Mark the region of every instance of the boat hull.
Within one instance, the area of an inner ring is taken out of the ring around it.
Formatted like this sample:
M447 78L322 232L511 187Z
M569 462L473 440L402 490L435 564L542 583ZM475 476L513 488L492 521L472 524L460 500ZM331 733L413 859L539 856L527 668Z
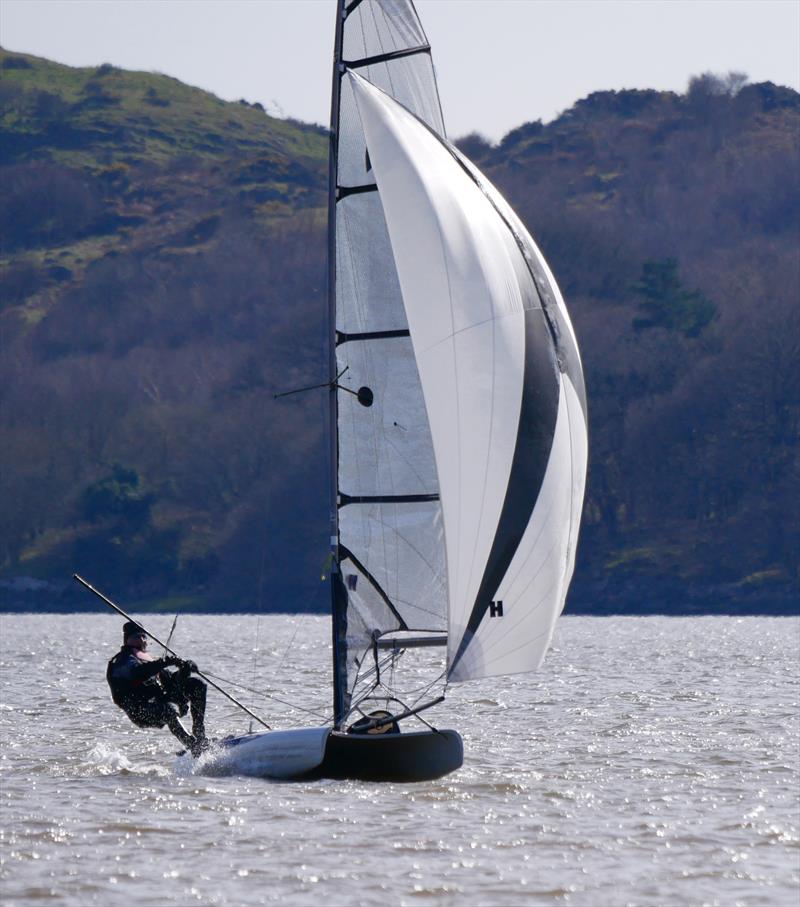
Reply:
M332 731L328 728L309 728L289 731L272 731L230 738L222 741L199 760L197 768L202 774L223 775L236 774L285 780L307 780L325 778L373 781L414 782L434 780L458 769L463 764L463 744L458 732L450 730L387 734L349 734Z
M463 764L463 744L460 736L454 729L394 734L348 734L333 732L328 736L324 759L318 770L318 777L372 781L417 782L436 779L457 770Z
M330 728L297 729L281 731L277 730L226 738L222 740L199 758L196 770L203 774L218 775L241 775L288 780L295 780L307 776L321 765L324 760Z

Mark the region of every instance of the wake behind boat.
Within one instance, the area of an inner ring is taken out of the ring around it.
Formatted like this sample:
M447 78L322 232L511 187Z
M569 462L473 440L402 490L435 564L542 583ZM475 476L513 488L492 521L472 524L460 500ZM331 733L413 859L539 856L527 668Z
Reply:
M226 739L201 757L203 770L292 778L320 777L418 781L440 777L462 765L463 745L457 731L435 729L419 714L443 701L449 683L537 669L545 655L573 573L587 463L587 426L584 382L576 338L556 281L526 228L488 180L446 139L429 44L411 0L337 0L329 169L329 302L328 307L331 489L330 576L333 650L333 727L257 733ZM434 681L409 691L401 679L409 651L446 646L446 665Z

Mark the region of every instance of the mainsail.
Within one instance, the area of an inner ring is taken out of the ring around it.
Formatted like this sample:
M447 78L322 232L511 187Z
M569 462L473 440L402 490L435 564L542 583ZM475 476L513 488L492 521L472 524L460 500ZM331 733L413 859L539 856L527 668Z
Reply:
M335 245L337 354L339 455L339 555L342 573L338 580L340 677L361 658L375 636L397 629L439 629L448 624L448 679L459 680L535 669L544 657L573 572L587 461L586 405L582 371L573 329L553 276L524 226L486 178L444 139L429 54L411 4L362 0L344 20L346 48L349 19L358 10L371 24L393 22L394 51L358 44L369 62L341 66Z
M338 11L331 132L330 256L332 379L337 386L332 397L334 484L332 555L340 570L334 574L335 713L338 724L347 716L348 698L362 661L376 635L404 629L445 631L447 592L441 509L433 448L400 287L383 210L351 84L344 76L353 71L388 93L440 135L444 130L429 46L412 3L405 0L339 0Z

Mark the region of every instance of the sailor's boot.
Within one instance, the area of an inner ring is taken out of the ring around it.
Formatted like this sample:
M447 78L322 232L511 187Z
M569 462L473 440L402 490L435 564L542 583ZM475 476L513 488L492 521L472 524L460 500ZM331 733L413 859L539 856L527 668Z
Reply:
M167 721L167 725L172 734L183 744L183 746L190 750L197 745L197 741L195 737L187 732L181 723L175 712Z

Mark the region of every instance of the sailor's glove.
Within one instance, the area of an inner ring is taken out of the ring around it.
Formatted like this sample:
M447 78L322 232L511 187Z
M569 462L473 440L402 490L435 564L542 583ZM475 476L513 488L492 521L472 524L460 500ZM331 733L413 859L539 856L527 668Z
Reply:
M163 659L164 667L181 667L184 663L181 659L176 656L168 656Z
M190 660L183 660L180 665L180 671L181 675L186 676L192 673L198 673L198 669L197 664Z

